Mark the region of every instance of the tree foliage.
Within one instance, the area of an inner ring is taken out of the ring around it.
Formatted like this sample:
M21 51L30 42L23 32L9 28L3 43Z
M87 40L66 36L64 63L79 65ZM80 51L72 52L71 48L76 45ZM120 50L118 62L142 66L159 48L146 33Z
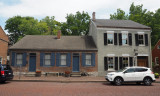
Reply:
M135 7L134 3L132 3L129 10L129 14L125 14L125 12L123 10L119 9L117 9L117 13L112 14L110 15L110 19L123 20L127 20L125 19L131 20L137 22L141 24L143 24L147 26L151 27L152 31L151 36L151 41L153 47L160 38L160 18L159 20L160 16L160 9L158 9L155 13L153 12L147 11L147 9L143 9L143 5L136 5Z
M89 14L83 11L82 13L78 11L75 15L73 14L67 14L67 18L66 16L67 21L63 23L61 28L62 32L62 34L67 35L87 35L89 31L89 26L90 16L88 15Z

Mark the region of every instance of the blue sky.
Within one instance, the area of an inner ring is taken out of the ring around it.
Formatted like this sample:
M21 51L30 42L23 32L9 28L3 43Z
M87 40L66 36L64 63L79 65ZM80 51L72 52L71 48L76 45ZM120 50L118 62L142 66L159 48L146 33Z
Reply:
M65 20L66 14L72 13L74 14L78 11L82 12L83 11L88 12L91 17L92 12L96 12L96 18L101 19L109 19L110 15L111 14L115 13L118 8L120 8L126 12L128 12L131 4L133 2L137 5L143 4L143 8L147 9L147 10L155 12L158 8L160 8L159 3L160 5L160 0L0 0L0 27L1 25L4 30L5 22L7 19L17 15L24 16L31 16L36 18L37 19L41 19L45 17L46 16L55 16L55 19L61 22L64 22Z

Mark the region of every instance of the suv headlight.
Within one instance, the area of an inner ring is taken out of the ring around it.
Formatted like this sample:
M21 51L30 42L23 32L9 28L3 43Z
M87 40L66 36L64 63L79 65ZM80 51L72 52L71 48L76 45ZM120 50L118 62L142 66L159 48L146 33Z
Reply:
M108 74L108 76L113 76L115 74Z

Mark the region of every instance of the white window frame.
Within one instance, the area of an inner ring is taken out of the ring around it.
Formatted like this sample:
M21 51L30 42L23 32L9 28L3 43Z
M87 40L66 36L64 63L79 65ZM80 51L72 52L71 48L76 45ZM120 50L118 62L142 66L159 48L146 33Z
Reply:
M115 68L115 59L114 61L115 58L111 56L110 56L108 57L107 58L108 70L114 70ZM109 65L109 58L113 58L113 68L110 68Z
M122 57L122 62L123 68L128 67L129 67L129 58L128 56L126 57ZM125 64L124 65L123 60L124 58L128 58L128 65L127 63L128 66L124 66Z
M157 57L155 57L155 64L158 65L159 65L159 58ZM157 60L158 58L158 62L157 64Z
M16 65L22 65L23 63L23 54L21 53L17 53L16 56L16 61ZM18 55L21 55L22 58L20 59L17 58ZM18 61L19 60L21 60L21 64L18 64L17 60Z
M144 38L145 40L144 34L138 34L138 43L140 46L144 46L145 45L145 41ZM142 35L143 37L143 44L140 44L139 41L139 36Z
M107 33L107 44L109 45L113 45L114 43L114 33ZM108 40L111 39L112 39L112 44L109 44ZM112 38L108 38L109 34L112 34Z
M44 66L51 66L51 57L51 53L45 53L44 58ZM49 61L50 61L50 64L46 64L46 60ZM50 58L46 58L46 55L50 55Z
M85 59L85 65L87 66L91 66L92 64L91 59L92 59L92 55L90 54L86 54ZM89 59L87 59L87 55L91 56L90 57ZM88 64L88 62L89 62L89 63Z
M62 54L60 56L60 66L67 66L67 54ZM61 56L64 56L65 55L66 58L64 59L63 60ZM62 61L66 62L64 63L66 64L62 64Z
M4 58L0 57L0 64L2 64L2 59Z
M129 42L128 37L128 33L122 33L122 45L128 45L128 40ZM127 42L127 44L123 44L123 40L126 40ZM125 34L127 38L123 39L123 35Z

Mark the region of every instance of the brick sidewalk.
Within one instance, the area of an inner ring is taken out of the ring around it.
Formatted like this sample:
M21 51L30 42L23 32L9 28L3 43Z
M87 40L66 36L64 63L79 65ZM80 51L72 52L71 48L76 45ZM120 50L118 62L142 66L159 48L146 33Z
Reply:
M101 76L102 77L89 76L75 77L68 77L58 76L60 77L54 76L48 76L34 77L29 77L21 76L19 79L19 76L14 76L13 81L38 81L36 82L41 81L42 81L46 82L44 81L48 82L46 81L51 82L106 82L105 78ZM157 81L156 82L160 83L160 78L159 78L155 80Z

